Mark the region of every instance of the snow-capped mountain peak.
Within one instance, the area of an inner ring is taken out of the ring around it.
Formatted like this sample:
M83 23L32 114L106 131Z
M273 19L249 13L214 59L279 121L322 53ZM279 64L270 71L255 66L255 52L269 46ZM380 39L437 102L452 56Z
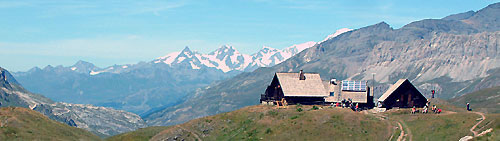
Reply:
M333 34L329 35L325 40L318 42L310 41L290 46L283 49L278 49L267 46L263 46L259 51L251 55L241 53L232 46L230 45L223 45L208 54L204 54L191 50L187 46L179 52L173 52L157 58L149 63L156 64L164 63L171 67L175 68L179 67L182 68L195 69L214 68L225 72L234 71L252 71L260 67L269 67L280 63L300 52L319 43L335 37L345 32L351 31L351 29L343 28L338 30ZM86 70L92 75L96 75L104 72L113 73L117 73L126 72L135 68L140 67L131 63L130 65L118 65L112 66L102 69L95 68L97 69ZM88 64L85 62L79 62L70 68L75 71L78 70L77 64ZM51 66L43 69L50 69Z
M160 57L157 58L154 62L154 63L158 63L162 62L166 64L170 64L168 65L172 64L172 63L175 59L176 58L178 57L181 52L174 52L170 53L164 56Z
M254 59L254 66L261 67L273 66L282 62L294 55L310 47L314 46L317 42L311 41L299 44L295 44L282 50L272 48L267 46L263 46L263 48L258 52L252 55Z
M317 44L317 42L312 41L308 41L310 42L307 42L299 44L295 44L290 47L284 49L284 51L293 50L297 50L296 54L297 53L300 52L304 50Z
M96 70L100 69L93 64L92 63L80 60L72 66L70 66L70 68L73 72L74 71L81 73L88 73L94 70Z
M336 32L332 34L327 36L325 39L320 42L320 43L323 42L324 42L337 36L341 34L352 30L353 29L346 28L342 28L337 30L336 31Z

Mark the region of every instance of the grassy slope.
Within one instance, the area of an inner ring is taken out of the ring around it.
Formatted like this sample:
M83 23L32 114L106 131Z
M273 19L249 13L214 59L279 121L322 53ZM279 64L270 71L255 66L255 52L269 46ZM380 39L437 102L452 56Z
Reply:
M152 127L142 128L135 131L124 133L110 137L105 140L114 141L136 141L147 140L151 138L155 135L164 130L169 128L170 127L158 126L154 126Z
M100 138L93 134L87 131L75 127L71 127L65 124L60 123L52 120L45 116L35 111L29 109L17 107L4 107L0 109L0 140L101 140Z
M409 129L412 134L412 140L458 140L462 137L467 135L472 136L473 134L468 130L479 121L477 119L481 117L480 115L466 111L465 108L457 107L446 101L438 99L431 99L431 105L435 105L439 108L443 109L443 113L438 115L434 114L421 114L411 115L409 109L395 111L391 111L384 113L393 121L400 121L403 125L405 129L405 133ZM486 120L481 123L476 129L479 133L493 127L493 133L478 139L480 140L485 139L494 140L498 140L498 136L500 128L500 114L486 114Z
M454 104L459 107L465 107L466 103L469 102L473 110L476 111L487 113L500 113L500 104L499 106L500 100L500 86L496 86L498 87L489 88L470 93L456 98L450 99L450 102Z
M398 122L402 124L404 130L407 135L406 140L410 138L414 140L457 140L465 136L473 134L468 130L478 122L479 115L467 111L463 108L458 108L451 104L443 100L433 99L430 104L435 105L444 110L444 113L438 115L434 114L423 114L411 115L409 109L393 110L386 112L377 114L354 112L347 109L335 108L325 108L317 110L309 110L312 106L303 106L304 111L298 112L295 106L291 106L287 109L276 109L271 106L250 106L235 111L197 119L188 122L180 125L167 127L151 127L119 135L108 139L119 139L130 138L139 136L142 138L134 138L134 140L144 140L148 139L157 140L169 138L196 140L197 136L204 140L388 140L392 135L392 140L396 140L399 136L400 132L396 127ZM487 114L487 119L476 128L479 133L490 128L494 129L492 133L477 139L482 140L497 140L500 128L499 120L500 114ZM156 134L155 136L151 138L152 134Z
M402 114L398 114L390 115L389 117L396 121L400 121L404 128L406 133L410 132L413 140L458 140L462 137L466 135L472 135L472 133L468 130L476 123L476 119L480 117L479 115L468 113L444 114L440 115L430 114L424 114L410 115L409 111Z
M332 109L328 108L317 110L297 112L294 108L284 109L277 109L267 106L251 106L235 111L193 120L180 126L200 136L204 140L258 140L262 139L267 140L329 140L333 139L340 140L384 140L390 136L388 125L386 122L382 122L378 119L374 117L359 113L355 113L346 109ZM178 136L182 138L186 138L195 139L191 133L174 126L174 128L169 129L157 135L154 139L164 138ZM305 105L304 109L310 109L311 107Z

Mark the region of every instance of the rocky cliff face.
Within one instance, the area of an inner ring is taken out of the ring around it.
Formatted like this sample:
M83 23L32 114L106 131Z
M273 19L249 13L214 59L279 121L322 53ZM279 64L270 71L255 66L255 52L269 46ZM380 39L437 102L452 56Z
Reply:
M20 85L17 82L7 70L0 68L0 106L4 107L11 106L30 108L43 114L54 120L73 126L87 130L101 136L108 136L135 130L142 127L145 127L145 123L138 115L131 113L110 108L91 106L93 105L71 104L67 103L55 102L38 94L34 94L26 90Z
M343 79L372 80L372 73L376 73L375 78L377 85L375 89L375 97L379 97L386 88L400 78L408 78L415 84L424 95L429 96L431 89L435 89L439 98L450 98L483 88L498 85L500 61L500 29L498 20L500 7L500 3L496 3L476 12L469 12L450 16L443 19L429 19L413 22L399 29L393 29L385 22L346 32L303 51L292 57L282 63L270 68L262 68L250 73L243 73L230 79L218 83L197 92L194 97L177 106L158 111L145 118L151 125L168 125L181 123L193 118L234 110L249 105L258 104L260 94L264 92L272 77L275 72L297 72L302 69L308 72L317 72L326 80L332 78Z

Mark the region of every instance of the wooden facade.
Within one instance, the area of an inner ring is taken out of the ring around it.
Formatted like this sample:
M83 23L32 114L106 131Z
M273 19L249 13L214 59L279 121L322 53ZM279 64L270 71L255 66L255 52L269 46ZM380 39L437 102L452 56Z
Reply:
M303 73L302 71L298 73L275 73L275 74L271 83L267 88L264 94L262 94L260 99L261 103L266 102L266 103L279 101L284 98L288 104L298 104L296 103L305 104L320 104L324 103L324 99L328 94L323 85L319 74L315 73Z
M379 107L381 107L389 109L397 107L400 108L424 107L427 102L427 98L422 95L417 89L417 88L412 85L408 79L400 79L393 85L380 97L378 101L379 103Z

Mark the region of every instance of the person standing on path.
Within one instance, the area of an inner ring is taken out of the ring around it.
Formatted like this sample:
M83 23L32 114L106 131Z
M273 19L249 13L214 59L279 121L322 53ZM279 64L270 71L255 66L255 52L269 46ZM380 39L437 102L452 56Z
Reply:
M468 103L466 104L467 110L467 111L471 111L470 107L470 103Z

